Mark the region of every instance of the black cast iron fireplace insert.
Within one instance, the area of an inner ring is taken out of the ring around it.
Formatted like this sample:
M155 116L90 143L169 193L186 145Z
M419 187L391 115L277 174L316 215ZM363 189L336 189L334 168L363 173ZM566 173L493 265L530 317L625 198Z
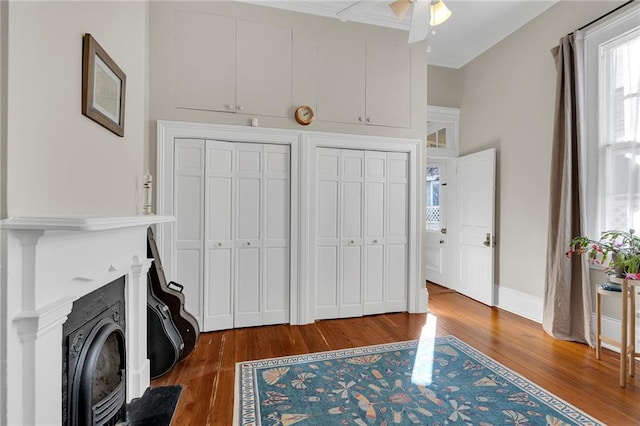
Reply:
M63 326L62 417L64 426L113 426L126 420L126 377L125 298L124 291L126 278L122 277L75 301L72 310Z

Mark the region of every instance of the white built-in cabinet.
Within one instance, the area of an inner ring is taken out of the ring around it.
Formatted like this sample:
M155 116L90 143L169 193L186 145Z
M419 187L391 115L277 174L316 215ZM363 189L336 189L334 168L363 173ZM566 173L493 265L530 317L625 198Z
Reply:
M174 98L176 108L232 112L281 117L289 117L291 109L292 47L292 29L242 20L231 17L177 10L175 16L174 67Z
M408 46L390 45L357 39L335 38L328 36L318 40L318 74L317 119L323 121L407 128L411 127L411 52Z
M258 127L159 121L158 128L157 213L175 216L176 221L160 224L155 231L166 277L183 285L187 310L197 316L202 331L275 323L308 324L318 319L356 316L398 311L427 312L427 295L420 266L422 220L424 213L420 199L422 169L420 164L422 140L284 130Z
M316 153L317 235L314 250L316 270L315 315L317 319L359 316L386 312L403 311L407 309L409 155L404 152L388 152L327 148L318 148Z
M290 254L290 146L258 143L242 143L197 139L175 139L174 195L176 260L174 264L177 281L185 285L186 309L200 319L202 331L289 322Z

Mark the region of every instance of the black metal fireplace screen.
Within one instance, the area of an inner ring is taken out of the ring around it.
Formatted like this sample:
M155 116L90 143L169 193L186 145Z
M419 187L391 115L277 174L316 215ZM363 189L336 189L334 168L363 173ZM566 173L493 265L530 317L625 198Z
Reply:
M63 425L74 426L94 425L99 426L112 426L126 419L126 350L124 300L124 276L74 302L72 311L63 327Z

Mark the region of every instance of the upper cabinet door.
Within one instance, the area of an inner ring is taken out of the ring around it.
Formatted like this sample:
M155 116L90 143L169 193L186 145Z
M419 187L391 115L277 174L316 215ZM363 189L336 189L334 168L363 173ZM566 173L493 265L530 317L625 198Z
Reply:
M239 20L237 24L237 100L236 111L242 113L286 117L290 116L291 103L292 55L292 29L278 27Z
M366 124L374 125L409 128L411 124L410 120L411 112L411 55L410 50L407 46L389 45L374 43L367 43L366 54Z
M361 40L329 38L323 38L318 41L318 66L317 119L323 121L364 124L365 115L365 42Z
M235 111L236 85L236 22L235 18L177 10L175 16L174 74L175 106L179 108L226 111Z

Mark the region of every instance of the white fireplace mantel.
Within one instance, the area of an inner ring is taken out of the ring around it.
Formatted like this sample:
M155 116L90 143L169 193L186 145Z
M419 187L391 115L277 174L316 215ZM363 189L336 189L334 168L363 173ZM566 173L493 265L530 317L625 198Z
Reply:
M0 260L3 287L1 294L6 296L6 303L0 311L0 336L5 336L0 342L0 393L4 393L0 402L0 424L17 425L59 425L61 421L62 387L62 328L75 300L121 277L125 277L125 289L127 324L127 400L140 397L149 384L149 365L146 352L146 302L147 286L144 277L151 263L147 258L146 243L147 237L146 228L151 225L175 220L172 216L141 215L122 217L13 217L0 221L0 233L3 251Z
M13 217L6 219L0 221L0 229L23 230L33 230L50 231L54 230L65 231L90 231L111 230L134 227L147 226L158 223L170 222L176 219L172 216L140 215L135 216L117 217L78 216L74 217Z

